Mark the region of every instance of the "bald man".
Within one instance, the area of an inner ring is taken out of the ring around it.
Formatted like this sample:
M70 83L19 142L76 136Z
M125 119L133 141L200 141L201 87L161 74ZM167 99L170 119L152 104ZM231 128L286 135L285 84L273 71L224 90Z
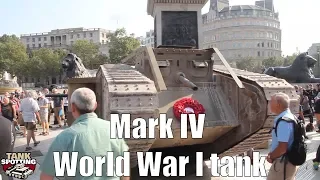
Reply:
M70 100L72 116L76 119L70 126L58 135L51 145L40 168L42 172L41 175L40 180L52 180L56 176L53 152L79 152L78 158L84 155L94 157L104 155L108 152L114 152L114 157L123 156L124 152L128 151L128 147L124 139L110 139L110 122L99 118L94 112L96 109L97 105L95 93L91 90L87 88L79 88L73 92ZM109 176L95 177L83 177L77 172L75 179L80 180L90 179L101 180L129 180L131 177L113 177ZM106 165L102 168L105 175ZM79 163L77 167L79 170Z

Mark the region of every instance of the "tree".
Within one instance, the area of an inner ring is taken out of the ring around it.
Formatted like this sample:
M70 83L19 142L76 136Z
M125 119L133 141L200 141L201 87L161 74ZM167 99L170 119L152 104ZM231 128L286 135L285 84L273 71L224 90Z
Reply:
M265 68L280 66L282 66L284 62L285 61L281 58L272 57L265 59L262 61L262 66Z
M25 69L27 69L26 74L31 77L38 78L52 76L56 76L60 74L61 72L61 62L62 58L66 55L66 52L62 50L55 50L44 48L40 48L42 49L32 51L30 59L23 65L25 65Z
M25 70L24 67L25 62L28 58L28 56L26 52L26 48L24 46L15 35L10 36L6 35L3 35L0 39L0 71L1 73L5 71L9 72L13 75L22 76Z
M284 66L288 66L292 64L298 55L295 53L290 56L286 56L284 59L283 67Z
M95 44L92 42L85 40L78 40L72 45L71 49L73 53L74 53L82 60L85 67L88 67L92 69L95 67L93 66L99 62L96 61L99 53L99 46Z
M256 64L257 64L253 58L249 57L247 58L245 58L236 62L236 67L239 69L251 71L256 68Z
M109 48L110 46L109 53L109 59L111 63L118 63L129 54L131 53L140 46L140 44L139 40L138 40L131 35L128 36L125 29L123 28L119 29L118 29L113 33L112 33L107 36L109 41Z

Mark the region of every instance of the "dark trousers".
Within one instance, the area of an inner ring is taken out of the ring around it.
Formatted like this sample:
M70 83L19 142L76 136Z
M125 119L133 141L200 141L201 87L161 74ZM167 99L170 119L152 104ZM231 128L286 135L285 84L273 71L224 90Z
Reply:
M68 106L64 106L64 114L66 120L67 118L68 110Z
M310 119L310 123L313 123L313 111L312 113L311 109L307 110L306 110L303 112L304 116L309 118Z

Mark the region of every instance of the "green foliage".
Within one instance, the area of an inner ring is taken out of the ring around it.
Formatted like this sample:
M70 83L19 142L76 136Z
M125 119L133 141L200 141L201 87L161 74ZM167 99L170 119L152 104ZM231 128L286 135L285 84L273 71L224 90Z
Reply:
M280 57L272 57L262 60L254 60L253 58L249 57L236 62L236 66L238 69L247 70L253 72L261 73L263 72L265 68L281 66L287 66L291 65L296 58L297 56L297 54L293 54L293 55L285 57L286 58Z
M60 49L59 50L55 50L44 48L40 48L42 49L32 51L30 58L25 65L26 72L28 76L39 78L42 77L52 76L56 76L60 74L61 70L61 61L63 57L67 54L66 52Z
M60 75L62 71L61 66L61 62L68 52L65 50L60 49L54 50L46 48L40 48L40 49L27 52L26 48L20 41L18 37L14 36L2 35L4 36L0 36L0 73L6 71L14 75L21 77L44 78L51 76L56 76ZM99 53L99 45L86 40L77 40L71 47L71 51L81 58L85 66L90 69L96 69L102 64L110 63L110 59L112 59L112 63L118 63L125 57L134 50L139 47L140 43L139 41L135 39L133 34L127 35L126 30L124 28L116 30L114 33L108 35L109 43L108 42L110 57Z
M252 71L256 68L257 64L257 61L250 57L246 58L240 60L236 62L236 67L239 69L250 71Z
M99 46L95 44L92 42L85 40L78 40L72 45L71 49L72 53L74 53L79 57L80 57L83 62L84 66L89 68L93 69L94 67L98 62L97 55L98 57L99 50Z
M283 65L284 61L282 58L270 57L271 58L264 59L262 62L262 66L266 68L272 67L281 66Z
M24 46L19 40L16 36L12 35L13 36L3 35L0 39L0 72L6 71L14 75L20 75L22 74L24 69L23 65L28 58L25 47Z
M140 43L132 34L128 36L125 29L123 28L119 29L118 29L113 33L112 33L107 36L109 41L109 48L110 46L109 52L110 56L109 57L111 63L118 63L129 54L131 53L140 46Z
M284 59L283 67L284 66L288 66L292 64L298 55L299 54L293 54L290 56L286 56Z

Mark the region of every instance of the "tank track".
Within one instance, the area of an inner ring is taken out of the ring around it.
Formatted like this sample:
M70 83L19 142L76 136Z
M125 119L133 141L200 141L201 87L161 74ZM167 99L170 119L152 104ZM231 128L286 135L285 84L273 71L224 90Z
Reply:
M238 69L233 69L233 70L242 82L246 88L250 86L257 89L264 95L267 102L267 109L272 94L278 92L283 92L289 95L291 99L290 109L294 114L298 114L299 110L298 97L293 86L284 80L263 74L254 73ZM248 136L241 141L227 149L226 149L219 154L220 157L227 156L232 156L240 154L245 152L252 148L256 147L266 142L271 139L270 129L273 127L273 123L275 115L268 110L265 119L261 122L260 127L257 131L253 132ZM222 76L226 78L231 78L231 75L224 66L214 65L214 73L218 75Z
M114 65L108 64L103 66L103 71L106 83L105 86L108 92L106 98L103 98L109 103L107 108L108 110L105 114L107 115L115 113L118 114L131 114L131 133L134 126L132 126L132 122L135 118L139 118L148 119L154 116L158 107L158 97L156 88L153 81L152 81L142 74L129 66L125 65ZM130 161L131 167L135 167L137 164L137 159L136 152L144 152L148 151L156 139L136 139L132 138L130 139L126 139L127 144L129 147L131 162ZM106 118L110 120L110 117ZM148 122L147 125L148 128Z

